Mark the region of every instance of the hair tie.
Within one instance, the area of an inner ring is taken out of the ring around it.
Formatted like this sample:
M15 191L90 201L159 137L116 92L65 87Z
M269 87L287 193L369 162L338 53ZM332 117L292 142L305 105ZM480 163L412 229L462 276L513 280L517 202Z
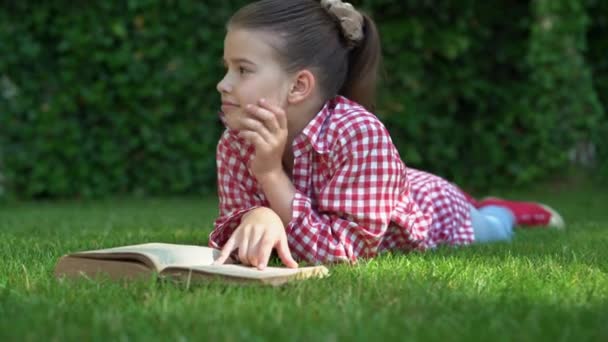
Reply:
M321 5L340 22L341 30L343 35L348 42L349 47L353 47L363 40L363 29L364 17L349 3L338 0L321 0Z

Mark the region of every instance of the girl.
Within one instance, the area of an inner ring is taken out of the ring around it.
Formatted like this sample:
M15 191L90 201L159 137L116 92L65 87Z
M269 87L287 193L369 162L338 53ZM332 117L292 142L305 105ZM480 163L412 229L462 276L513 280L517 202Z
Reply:
M337 0L263 0L251 4L239 10L228 22L223 57L227 72L217 87L222 99L222 120L227 128L218 143L217 158L220 212L210 236L210 246L223 249L217 263L222 263L237 249L239 262L264 269L274 248L285 266L297 267L296 259L316 263L347 261L372 257L385 250L425 250L441 244L457 245L510 239L514 224L562 226L561 217L550 208L534 203L511 202L494 198L477 202L454 185L436 176L406 167L384 126L369 110L373 110L377 70L381 58L379 37L374 21L348 4Z

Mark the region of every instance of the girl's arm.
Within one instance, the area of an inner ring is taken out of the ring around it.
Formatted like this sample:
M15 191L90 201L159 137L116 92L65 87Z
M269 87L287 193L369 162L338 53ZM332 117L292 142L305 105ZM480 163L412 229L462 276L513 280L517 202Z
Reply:
M256 105L248 105L245 109L248 116L243 118L241 122L243 128L239 131L238 136L244 139L254 147L253 152L254 156L249 163L249 167L271 207L279 216L285 227L292 219L292 209L291 204L295 194L295 189L291 181L285 172L282 163L282 157L286 148L288 132L286 114L284 109L262 98Z
M284 110L268 103L265 99L260 99L259 106L251 104L244 109L251 115L242 118L241 122L242 128L234 135L225 135L229 137L235 137L237 143L244 140L251 145L246 152L241 148L231 149L229 144L220 144L218 151L218 166L220 198L220 209L230 212L229 216L232 221L227 230L221 219L217 221L216 230L220 236L217 240L212 233L212 240L226 241L223 245L220 257L216 262L222 264L229 254L236 250L242 263L264 268L273 248L276 248L284 264L289 267L297 267L297 263L292 259L287 243L287 237L284 228L285 222L289 222L291 213L290 203L293 197L293 187L283 171L281 160L287 137L287 124ZM272 209L261 207L259 203L248 201L247 205L238 207L234 210L227 210L228 205L239 200L236 189L250 187L243 190L247 195L259 193L258 197L265 198L262 204L268 206L268 198Z
M279 256L284 264L289 267L298 267L297 263L293 259L288 246L286 233L280 217L271 209L267 208L268 204L264 195L259 192L258 185L249 171L247 166L249 159L253 154L253 146L247 146L235 135L227 130L223 135L218 145L217 154L219 204L220 214L215 223L215 229L210 235L209 244L213 247L222 249L219 257L215 262L221 264L230 256L233 251L238 250L238 260L243 264L255 266L261 269L265 268L272 250L276 248Z
M241 144L239 139L234 134L227 130L223 134L218 144L216 157L217 161L218 188L219 204L219 214L214 223L214 229L211 233L209 239L209 245L215 248L221 248L226 242L241 222L242 216L254 209L267 205L262 197L256 192L256 183L250 174L247 168L247 161L246 157L251 154L252 147L248 147Z
M278 172L261 177L257 179L271 207L279 216L286 227L292 219L292 204L296 191L291 181L284 170L279 170Z

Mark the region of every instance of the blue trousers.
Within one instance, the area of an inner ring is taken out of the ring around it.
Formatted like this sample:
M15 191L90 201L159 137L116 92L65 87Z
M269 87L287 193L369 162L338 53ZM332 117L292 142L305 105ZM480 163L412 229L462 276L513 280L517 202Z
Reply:
M515 223L515 219L513 215L508 209L497 206L488 206L478 209L471 206L471 216L475 240L476 243L484 243L498 241L507 241L511 240Z

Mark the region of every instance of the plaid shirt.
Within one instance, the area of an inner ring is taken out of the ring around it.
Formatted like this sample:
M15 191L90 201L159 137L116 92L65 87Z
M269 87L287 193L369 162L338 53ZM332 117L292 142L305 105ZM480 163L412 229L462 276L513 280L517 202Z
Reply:
M404 165L386 129L378 119L359 105L339 95L327 103L293 142L294 162L292 180L296 192L292 205L293 209L292 218L286 229L290 249L294 258L315 263L355 260L361 257L372 257L385 250L425 250L440 244L459 245L472 243L474 239L470 216L470 206L463 192L454 185L441 178L425 172L409 168ZM219 142L217 152L219 211L209 243L213 247L219 248L224 245L240 222L242 215L254 208L270 205L247 166L254 153L254 148L239 138L231 130L226 130Z

